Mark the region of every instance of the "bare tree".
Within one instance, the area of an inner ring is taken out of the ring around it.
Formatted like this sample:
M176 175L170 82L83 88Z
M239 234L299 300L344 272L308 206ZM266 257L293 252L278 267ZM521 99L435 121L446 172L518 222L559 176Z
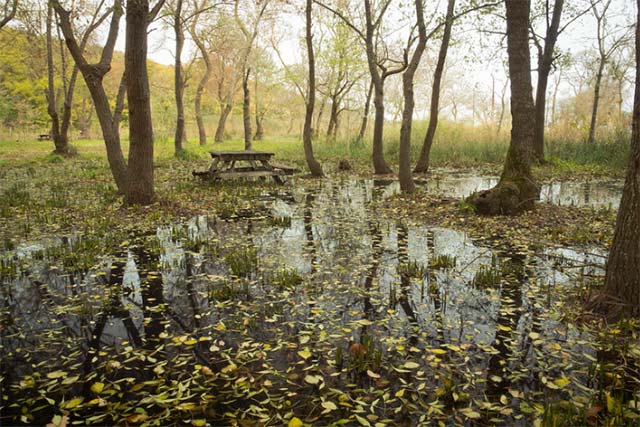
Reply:
M636 65L633 116L633 127L631 145L631 152L621 202L618 212L614 237L607 264L604 288L602 292L592 303L592 308L603 311L611 321L627 316L640 317L640 0L636 0L638 11L635 32L635 61Z
M118 189L121 193L126 194L127 188L127 167L120 144L119 125L120 114L124 100L124 85L120 85L123 90L118 93L118 98L121 102L117 103L113 113L103 83L104 76L109 72L119 28L120 19L123 14L122 0L116 0L112 8L106 11L101 19L111 16L107 39L98 63L89 63L73 31L70 12L63 8L58 0L52 0L51 3L57 14L60 22L60 27L63 33L68 48L83 77L92 98L105 143L109 165Z
M205 69L203 74L198 83L194 100L196 120L199 133L199 145L206 145L206 131L202 115L202 97L212 73L212 64L210 56L209 38L204 35L205 31L199 28L200 21L200 17L204 11L208 0L193 0L192 6L194 11L194 17L189 28L189 34L199 50Z
M315 103L315 94L316 90L315 85L315 60L313 42L312 19L312 0L306 0L305 13L305 39L307 51L308 63L308 83L306 101L305 118L303 136L303 142L306 161L312 176L320 177L323 176L322 166L315 158L313 153L312 136L312 128L313 114Z
M70 146L68 133L71 122L73 99L79 70L78 66L74 64L71 75L67 76L67 58L62 45L60 50L61 72L61 77L63 84L63 106L61 119L58 111L57 92L55 81L55 68L53 50L53 16L54 12L52 5L48 3L47 10L46 33L48 81L47 90L48 113L51 118L51 134L55 147L54 153L66 156L71 156L75 154L75 150ZM99 16L103 1L93 12L81 38L79 48L83 53L91 36L107 17L108 15Z
M562 15L565 8L564 0L555 0L552 9L549 1L541 2L542 8L542 15L545 25L545 35L539 35L530 23L530 30L537 52L537 79L535 103L535 129L533 145L533 160L540 163L544 162L544 140L547 92L549 76L560 54L556 50L557 39L567 28L590 10L592 6L590 3L587 7L572 12L566 22L562 23Z
M512 122L511 141L500 180L494 188L471 195L467 200L481 214L515 214L532 208L539 196L539 188L536 184L531 173L531 149L534 132L532 118L534 110L531 81L530 53L528 37L530 6L531 0L506 0L507 34L507 48L511 89L511 104Z
M390 57L388 48L384 44L384 38L380 34L380 29L385 15L391 4L391 0L383 0L377 6L377 11L373 6L371 0L364 0L364 7L365 29L359 28L342 12L323 3L318 0L313 1L333 13L345 22L359 37L363 42L365 46L367 61L373 87L375 113L373 139L373 153L372 157L375 174L382 174L393 173L384 158L383 143L384 117L384 82L391 76L403 72L407 65L408 59L406 53L401 60L395 60Z
M10 21L14 18L16 13L18 4L18 0L2 0L2 13L0 16L0 29L2 28Z
M630 35L625 31L616 33L609 28L608 23L608 12L613 0L603 0L601 9L598 6L598 0L592 0L592 11L596 21L596 29L598 60L598 64L595 76L593 101L591 115L588 138L587 142L592 145L595 141L595 132L597 124L597 118L600 99L600 95L602 80L606 66L614 53L630 41Z
M436 66L433 77L429 115L429 123L419 158L414 169L414 173L424 173L428 172L430 152L434 140L438 122L440 95L440 89L449 45L451 37L452 28L454 20L455 0L448 0L443 35L439 50Z
M160 0L150 9L148 0L132 0L127 2L126 48L125 57L125 74L119 88L114 111L110 109L109 100L103 85L104 76L109 72L119 28L120 19L123 14L122 0L116 0L113 6L99 20L105 20L110 14L111 18L106 42L101 54L99 62L93 64L88 62L73 32L70 12L63 8L58 0L51 0L52 5L58 15L67 46L86 83L92 97L105 142L107 156L114 179L119 190L125 197L125 204L148 204L154 202L153 177L153 133L151 121L149 85L146 65L147 49L147 28L164 4L164 0ZM118 128L124 105L125 92L128 96L130 127L129 164L126 163L121 148Z
M254 43L258 34L260 23L271 0L263 0L262 2L256 3L257 9L256 15L253 19L251 31L249 30L241 18L239 12L239 6L240 0L235 0L234 9L234 16L236 24L241 31L244 37L242 49L241 61L240 62L242 71L243 103L243 113L244 135L245 150L252 150L252 135L250 111L250 102L249 79L251 74L251 70L248 64Z

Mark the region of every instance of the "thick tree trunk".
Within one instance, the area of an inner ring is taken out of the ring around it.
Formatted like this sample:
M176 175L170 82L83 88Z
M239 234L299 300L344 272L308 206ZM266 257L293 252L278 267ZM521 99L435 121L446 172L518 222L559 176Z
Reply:
M599 105L601 84L605 65L604 60L601 60L597 71L596 76L594 91L594 96L592 108L591 118L589 130L588 141L589 145L595 143L595 133L597 122L597 117Z
M252 150L252 131L251 126L250 103L250 93L249 84L250 68L247 68L246 72L243 75L243 114L244 136L244 142L245 150Z
M555 0L551 22L546 35L542 54L538 59L538 76L536 92L535 109L535 125L533 147L533 160L543 164L544 161L544 136L545 128L546 96L549 76L554 58L554 52L555 46L558 36L561 17L563 8L564 0Z
M383 143L384 113L384 87L381 80L380 84L376 84L376 88L374 90L374 105L375 113L374 120L373 143L373 150L372 157L375 174L388 174L393 172L387 163L384 158Z
M370 83L365 103L361 124L357 140L359 141L363 141L367 129L369 113L370 109L370 105L373 89L373 84L371 81Z
M594 308L604 312L610 320L617 320L623 317L640 317L640 0L637 0L638 14L636 25L635 51L636 57L636 82L634 100L631 152L621 202L618 212L614 237L607 264L604 288L602 295L593 302Z
M453 16L455 8L455 0L449 0L448 4L443 36L439 51L436 67L434 71L429 116L429 123L419 158L414 170L415 173L428 173L430 153L434 140L438 123L439 109L440 91L443 74L450 41L454 17Z
M313 112L315 104L315 59L313 46L312 25L312 0L306 0L305 16L306 18L306 43L308 58L308 75L309 79L303 135L303 142L305 157L309 169L312 176L319 177L323 176L322 166L315 158L313 153L312 138L312 131Z
M531 174L531 149L533 141L534 127L531 118L534 113L530 67L530 55L528 39L530 0L506 0L507 32L507 45L509 68L509 75L511 83L511 102L512 122L511 141L500 180L496 187L471 195L466 201L473 205L478 213L486 215L504 214L511 215L532 209L539 196L539 188L535 183Z
M149 0L128 0L126 7L126 33L125 56L126 83L129 112L129 137L130 141L128 171L128 179L125 196L125 204L129 205L136 204L149 205L155 200L153 181L154 177L153 166L153 134L150 104L150 94L147 67L147 29L149 14Z
M184 44L184 34L182 22L182 0L177 0L176 7L174 14L174 23L173 27L176 39L176 45L174 71L174 84L176 108L177 115L176 122L176 127L174 140L175 152L176 157L183 151L183 143L186 139L185 130L185 121L183 95L184 93L184 80L182 76L182 68L181 57Z

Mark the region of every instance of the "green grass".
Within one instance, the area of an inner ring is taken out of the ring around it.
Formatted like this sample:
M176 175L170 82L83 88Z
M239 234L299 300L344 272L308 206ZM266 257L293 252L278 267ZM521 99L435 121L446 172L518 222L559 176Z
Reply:
M499 168L504 160L509 144L508 133L504 131L498 136L492 128L476 127L444 121L439 126L431 153L431 166L467 168L489 165ZM552 169L571 174L577 171L619 174L626 169L630 136L627 132L612 132L592 145L571 139L554 137L546 142L546 154ZM314 142L314 151L317 158L326 165L324 169L335 170L339 160L346 159L360 169L369 170L371 166L371 140L363 142L340 140L336 141L320 139ZM12 142L0 140L0 166L46 162L57 162L65 160L50 153L54 147L50 141ZM261 141L253 141L253 150L270 151L276 153L276 160L295 165L304 170L305 166L302 142L296 137L271 137ZM220 143L211 142L205 146L199 146L194 138L185 143L185 150L177 160L185 162L204 161L209 159L208 150L243 150L245 145L241 139L233 139ZM387 125L385 129L385 158L396 169L399 147L399 125ZM87 159L106 159L104 144L101 140L80 140L72 142L81 157ZM175 159L172 138L157 138L155 144L155 161L161 162ZM414 126L414 135L412 141L412 157L414 161L418 158L425 132L425 123L417 121ZM129 148L126 139L122 144L125 156Z

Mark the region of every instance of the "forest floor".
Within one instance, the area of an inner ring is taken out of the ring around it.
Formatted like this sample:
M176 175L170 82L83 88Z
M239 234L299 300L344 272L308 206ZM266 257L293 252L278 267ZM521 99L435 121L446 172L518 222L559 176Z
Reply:
M500 164L471 163L462 170L441 162L428 177L419 177L419 192L410 196L399 195L395 176L373 177L360 157L353 157L354 171L334 171L345 153L330 148L317 150L330 176L322 181L299 175L283 186L248 182L204 183L191 177L191 170L208 167L207 149L193 148L181 159L172 159L170 144L158 144L155 177L158 202L148 207L123 208L98 142L77 143L80 157L68 160L50 154L43 142L23 145L0 143L0 282L2 286L2 357L0 424L85 424L174 425L408 425L513 426L634 425L640 418L640 348L635 321L610 326L584 310L584 304L601 285L620 189L620 171L608 166L557 161L536 169L544 200L534 211L515 217L478 218L462 200L469 190L494 184ZM277 161L303 166L298 145L269 141L254 148L276 152ZM239 149L237 141L213 149Z

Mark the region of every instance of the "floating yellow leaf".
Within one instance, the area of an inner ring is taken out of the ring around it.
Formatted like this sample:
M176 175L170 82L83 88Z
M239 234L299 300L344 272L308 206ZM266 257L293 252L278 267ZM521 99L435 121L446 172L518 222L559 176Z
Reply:
M288 423L288 427L301 427L303 426L303 422L298 418L296 417L294 417L290 419Z
M418 363L414 362L406 362L403 366L408 369L416 369L420 366Z
M308 375L304 377L305 382L306 382L310 384L315 385L322 381L322 377L317 375Z
M434 354L438 355L442 355L446 354L446 351L442 349L429 349L428 351Z
M52 379L60 378L66 376L66 372L65 371L57 370L59 371L54 371L47 374L47 378Z
M337 408L337 407L334 402L328 401L324 401L326 402L322 402L321 405L322 407L329 411L336 410Z
M367 375L372 378L378 379L382 377L378 374L373 372L374 371L368 370L367 371Z
M298 355L304 359L307 360L312 354L307 347L305 349L298 352Z
M555 380L554 379L554 384L561 388L566 387L570 382L570 380L569 379L565 377L562 377Z
M365 418L361 417L357 415L355 415L356 420L363 426L368 427L371 425L369 421Z
M144 421L148 418L148 415L139 413L137 413L128 417L127 420L129 423L133 423L135 424L140 423Z
M103 391L104 387L104 383L100 382L97 382L91 385L91 391L97 394L99 394Z
M76 407L82 403L84 399L83 397L76 397L72 399L63 404L63 408L67 409L71 409Z
M192 425L196 427L202 427L206 425L206 419L193 419L191 422Z

